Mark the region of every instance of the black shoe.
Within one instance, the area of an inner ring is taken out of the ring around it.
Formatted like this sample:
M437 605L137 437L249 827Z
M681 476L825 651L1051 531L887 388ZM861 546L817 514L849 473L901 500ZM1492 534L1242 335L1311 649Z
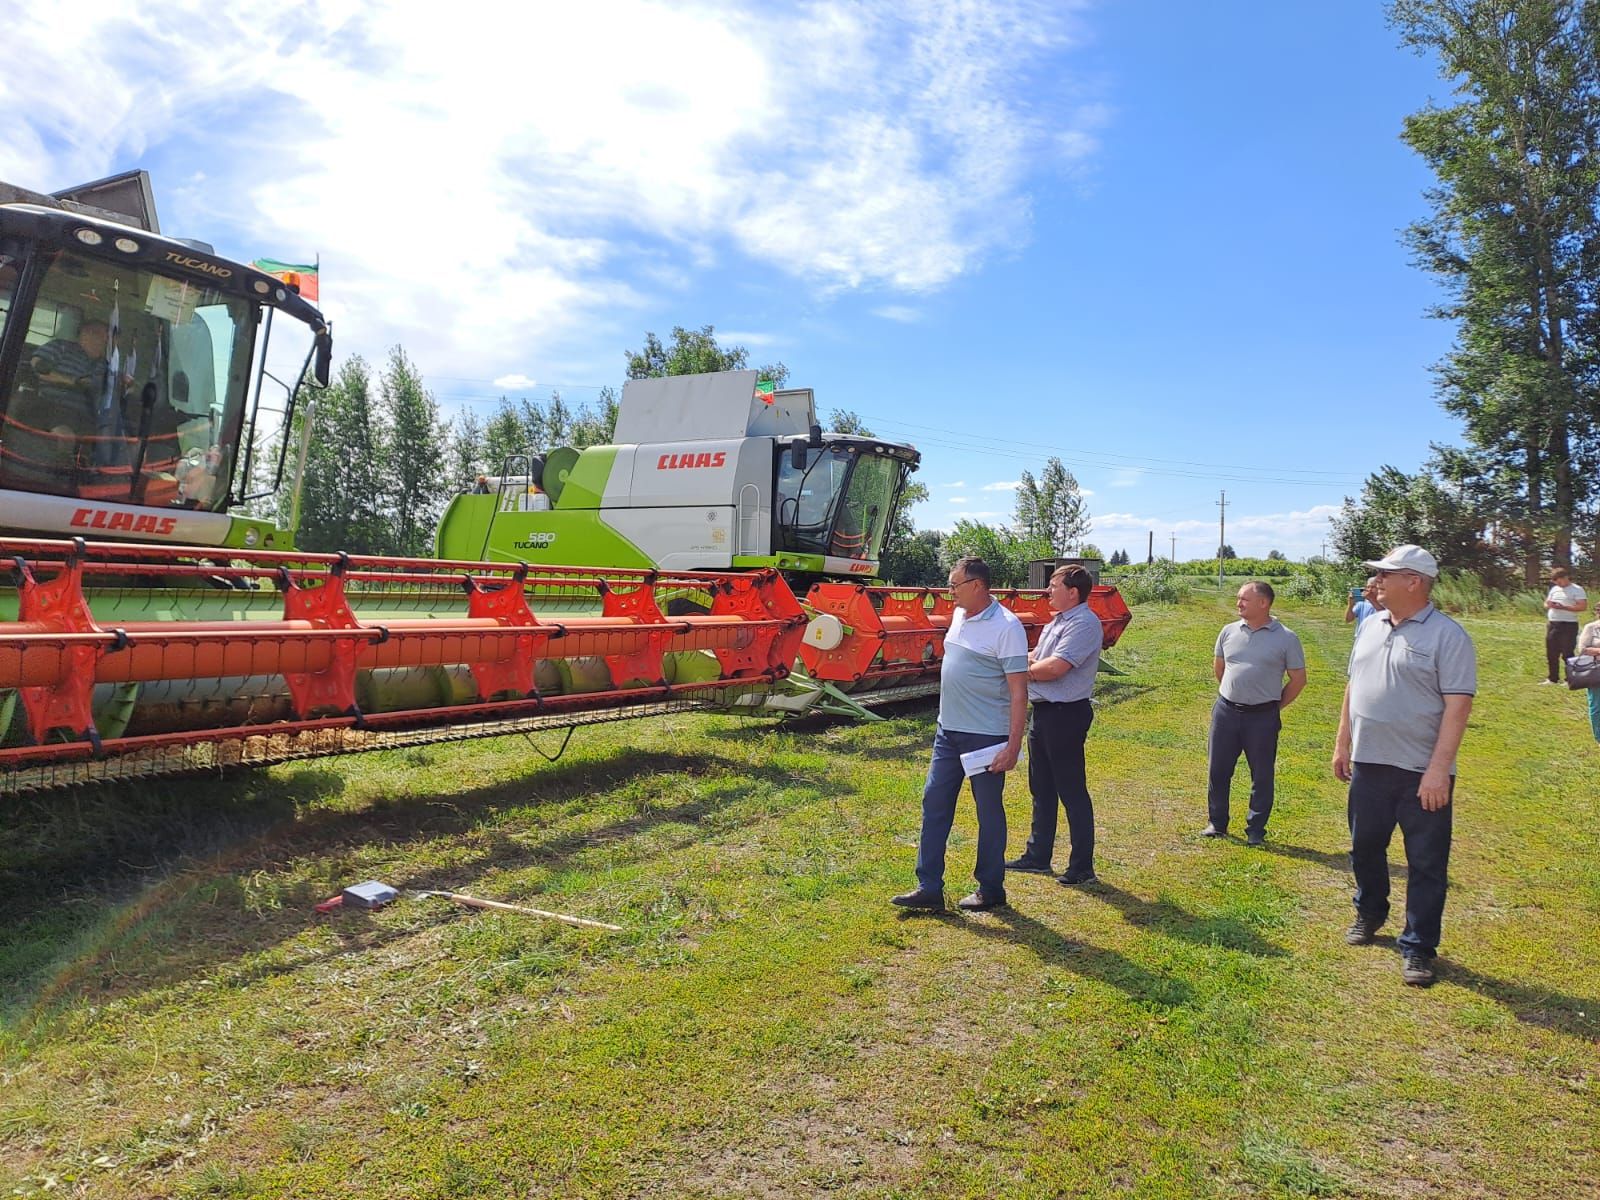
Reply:
M1058 883L1064 886L1074 886L1088 884L1097 882L1097 877L1093 869L1070 869L1058 877Z
M1345 935L1346 942L1351 945L1364 945L1373 942L1376 934L1383 924L1382 920L1358 912Z
M985 893L980 890L969 895L957 902L960 909L970 912L985 911L1005 906L1007 902L1004 894L997 896Z
M1264 831L1252 831L1247 833L1246 845L1252 847L1261 847L1265 845L1266 839Z
M943 892L919 888L910 892L892 897L891 903L900 907L916 910L943 910L945 906Z
M1051 874L1053 869L1050 863L1036 861L1025 856L1021 856L1015 859L1007 861L1004 865L1007 870L1028 873Z
M1207 838L1227 838L1227 833L1226 828L1218 828L1212 823L1208 823L1205 828L1201 830L1199 836Z
M1434 982L1436 977L1431 958L1415 953L1408 953L1403 956L1402 975L1404 984L1423 987L1429 986Z

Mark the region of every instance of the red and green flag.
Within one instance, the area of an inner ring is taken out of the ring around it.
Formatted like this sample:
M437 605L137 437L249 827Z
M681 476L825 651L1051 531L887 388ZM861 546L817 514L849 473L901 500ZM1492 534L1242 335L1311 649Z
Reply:
M308 301L315 302L319 300L319 264L293 264L271 259L259 259L252 264L255 268L296 288L301 296Z
M761 400L764 404L771 405L775 402L776 383L772 380L762 379L755 384L755 398Z

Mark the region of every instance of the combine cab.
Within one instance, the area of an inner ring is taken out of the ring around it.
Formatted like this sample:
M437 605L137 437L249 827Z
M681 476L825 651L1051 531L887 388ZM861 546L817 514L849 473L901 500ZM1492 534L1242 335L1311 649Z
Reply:
M240 547L288 547L289 537L266 522L229 516L234 505L273 494L280 483L286 440L279 436L273 462L254 454L265 412L287 427L303 379L312 371L326 383L332 337L319 312L278 279L219 257L202 243L174 240L143 226L151 219L101 211L0 185L0 199L20 197L41 203L0 203L0 532ZM274 316L286 318L274 342Z

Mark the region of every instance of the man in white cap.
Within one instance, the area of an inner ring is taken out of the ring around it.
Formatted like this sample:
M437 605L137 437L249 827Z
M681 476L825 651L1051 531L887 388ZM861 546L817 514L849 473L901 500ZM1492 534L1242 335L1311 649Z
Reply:
M1349 945L1369 944L1389 916L1387 848L1397 824L1401 830L1408 867L1405 926L1396 944L1403 957L1402 979L1409 985L1431 985L1446 893L1456 755L1469 718L1476 687L1475 649L1466 631L1430 603L1439 565L1431 554L1416 545L1403 545L1365 566L1374 571L1383 608L1360 624L1352 651L1332 764L1336 778L1349 783L1348 808L1356 916L1345 937Z

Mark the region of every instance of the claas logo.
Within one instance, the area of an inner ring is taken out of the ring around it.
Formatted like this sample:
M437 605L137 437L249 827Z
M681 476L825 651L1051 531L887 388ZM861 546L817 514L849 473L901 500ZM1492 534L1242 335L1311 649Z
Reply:
M166 535L173 534L177 523L176 517L128 513L89 508L78 508L69 522L74 527Z
M712 453L664 454L658 457L657 470L665 470L709 468L720 468L726 464L726 453L721 451Z

